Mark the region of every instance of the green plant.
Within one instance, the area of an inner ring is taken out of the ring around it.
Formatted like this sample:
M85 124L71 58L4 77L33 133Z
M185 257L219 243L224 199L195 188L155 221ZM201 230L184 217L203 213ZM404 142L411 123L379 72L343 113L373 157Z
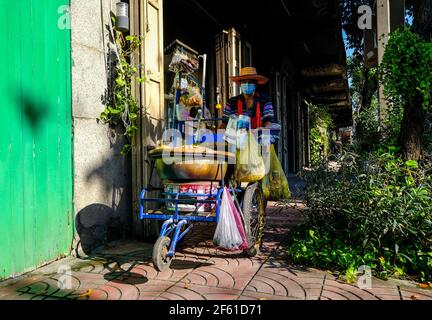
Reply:
M101 113L100 118L104 123L108 123L112 126L116 126L122 124L124 128L124 135L128 138L129 142L124 145L121 154L126 154L130 151L135 132L138 128L137 123L139 116L139 107L137 102L132 93L132 83L133 79L141 83L147 79L139 77L140 73L140 68L131 64L131 57L139 47L142 41L140 37L128 35L124 36L122 32L114 30L115 43L118 60L115 67L115 78L113 84L113 88L107 103L105 110ZM113 17L113 25L115 25L115 20Z
M324 106L315 106L317 105L309 105L310 123L310 151L311 163L313 167L318 166L320 162L329 154L330 144L329 130L333 127L333 122L331 116L327 110Z
M385 52L380 68L380 77L385 86L384 90L386 97L390 103L398 105L407 106L416 101L419 94L422 98L421 105L424 109L430 108L430 94L432 87L432 43L424 41L418 34L411 32L408 28L403 30L397 30L391 34Z
M424 281L432 280L432 180L428 168L421 167L416 161L405 161L395 155L397 148L391 148L386 152L380 150L363 161L351 153L338 172L329 171L321 167L306 175L307 186L305 219L290 236L290 244L288 248L288 256L296 262L335 270L346 273L347 280L352 280L355 272L360 265L368 265L374 269L375 274L383 278L391 276L412 276Z
M378 107L379 109L377 97L373 97L370 105L364 107L360 112L356 114L355 119L355 127L354 142L356 150L360 152L369 152L377 148L377 146L382 142L382 137L379 130Z
M403 30L398 30L392 33L386 46L384 57L379 69L380 79L384 86L384 92L387 102L390 107L387 112L390 118L387 128L391 128L395 126L400 129L397 140L404 158L418 160L421 158L425 122L427 113L430 109L431 103L432 81L432 41L426 41L419 35L407 28Z
M378 76L377 67L368 67L364 60L364 55L360 54L358 55L347 57L347 72L350 79L350 94L354 111L360 114L369 106L372 104L374 99L376 100L377 92Z

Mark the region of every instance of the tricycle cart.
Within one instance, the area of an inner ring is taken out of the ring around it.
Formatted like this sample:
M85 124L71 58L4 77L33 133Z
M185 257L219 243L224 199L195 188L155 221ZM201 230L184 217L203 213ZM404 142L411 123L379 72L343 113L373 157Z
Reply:
M236 182L232 177L234 162L235 156L232 152L222 151L216 145L224 142L216 133L213 148L209 148L192 144L175 147L162 146L149 152L149 157L151 161L151 176L156 168L163 185L156 187L149 185L141 191L139 214L141 219L155 219L164 221L160 230L159 237L153 247L153 262L156 269L162 271L170 267L177 245L188 233L196 222L203 222L218 223L219 219L223 192L228 189L241 216L247 240L249 247L243 251L250 256L256 255L261 245L265 218L264 195L258 182L246 184ZM206 118L204 106L206 55L202 55L204 63L202 84L201 88L202 96L202 104L197 119L191 120L198 129L203 123L207 123L215 128L221 119L217 118ZM180 99L179 91L176 87L174 102L172 108L168 110L168 128L179 130L184 135L186 123L176 118L178 111L176 107ZM180 68L172 68L177 70L176 75L177 82L180 86L182 73ZM151 203L160 205L159 209L151 210L147 207ZM153 191L159 191L159 197L151 197L147 195ZM193 140L203 142L199 134ZM190 187L191 183L197 186L193 191ZM181 66L180 59L174 60ZM165 160L169 154L169 161Z
M217 164L210 164L205 160L197 160L193 162L186 160L169 164L165 164L162 158L162 151L156 150L149 153L152 160L152 171L156 168L163 181L168 181L164 188L149 186L143 189L140 196L140 219L153 219L164 220L159 236L153 248L153 262L156 269L162 271L169 267L175 254L176 247L179 242L192 228L195 222L209 222L218 223L219 219L222 195L226 184L236 206L242 217L245 232L249 246L244 252L250 256L256 255L261 245L265 218L264 195L258 182L243 186L226 177L227 169L227 160ZM170 190L166 185L188 185L197 182L211 185L206 191L192 192L186 189ZM154 210L145 209L148 203L156 203L163 204L162 208ZM156 198L148 197L148 193L155 190L160 191L161 197ZM188 151L183 151L181 156L188 156ZM216 151L210 156L219 156ZM227 158L233 155L227 154ZM184 178L189 176L193 179Z

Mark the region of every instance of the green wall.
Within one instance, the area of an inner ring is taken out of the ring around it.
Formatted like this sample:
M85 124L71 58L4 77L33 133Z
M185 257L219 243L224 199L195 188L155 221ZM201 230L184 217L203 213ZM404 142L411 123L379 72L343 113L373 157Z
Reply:
M65 25L58 8L70 2L67 0L0 0L0 133L0 279L29 270L48 261L69 253L73 235L72 178L72 139L70 29L58 27Z

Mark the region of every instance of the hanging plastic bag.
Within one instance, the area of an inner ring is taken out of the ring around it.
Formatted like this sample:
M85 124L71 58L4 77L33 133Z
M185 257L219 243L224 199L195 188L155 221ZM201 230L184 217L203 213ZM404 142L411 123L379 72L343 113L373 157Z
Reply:
M267 200L271 200L276 201L284 199L291 199L291 194L289 188L288 181L278 158L277 157L273 143L270 146L270 170L261 182L261 186L264 194L264 196Z
M236 250L243 244L243 240L241 235L238 229L232 208L230 204L229 197L230 197L229 193L225 187L222 197L219 220L213 238L213 242L220 247L230 250Z
M247 141L244 145L244 149L237 149L236 155L235 178L237 181L244 182L255 182L261 180L265 175L265 166L260 150L259 146L250 129L247 134Z
M237 122L237 116L233 115L232 114L229 118L226 129L224 135L224 140L231 144L235 145L236 143Z
M241 236L243 243L239 247L239 249L246 249L249 247L246 235L244 228L243 221L241 215L237 209L231 196L231 195L226 187L225 186L224 192L227 192L227 197L232 211L235 219L237 228Z

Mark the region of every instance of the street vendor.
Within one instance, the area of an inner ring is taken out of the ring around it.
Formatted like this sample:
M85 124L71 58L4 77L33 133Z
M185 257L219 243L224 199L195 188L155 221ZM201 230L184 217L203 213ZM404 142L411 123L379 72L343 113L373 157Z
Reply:
M257 86L262 85L268 82L268 80L265 76L259 75L254 67L245 67L241 69L239 76L230 77L230 80L239 84L240 86L241 94L230 98L224 109L223 118L223 127L226 127L230 116L243 114L250 117L251 121L251 129L265 128L270 129L270 143L276 143L279 138L280 126L274 119L274 113L272 103L268 96L257 92Z

